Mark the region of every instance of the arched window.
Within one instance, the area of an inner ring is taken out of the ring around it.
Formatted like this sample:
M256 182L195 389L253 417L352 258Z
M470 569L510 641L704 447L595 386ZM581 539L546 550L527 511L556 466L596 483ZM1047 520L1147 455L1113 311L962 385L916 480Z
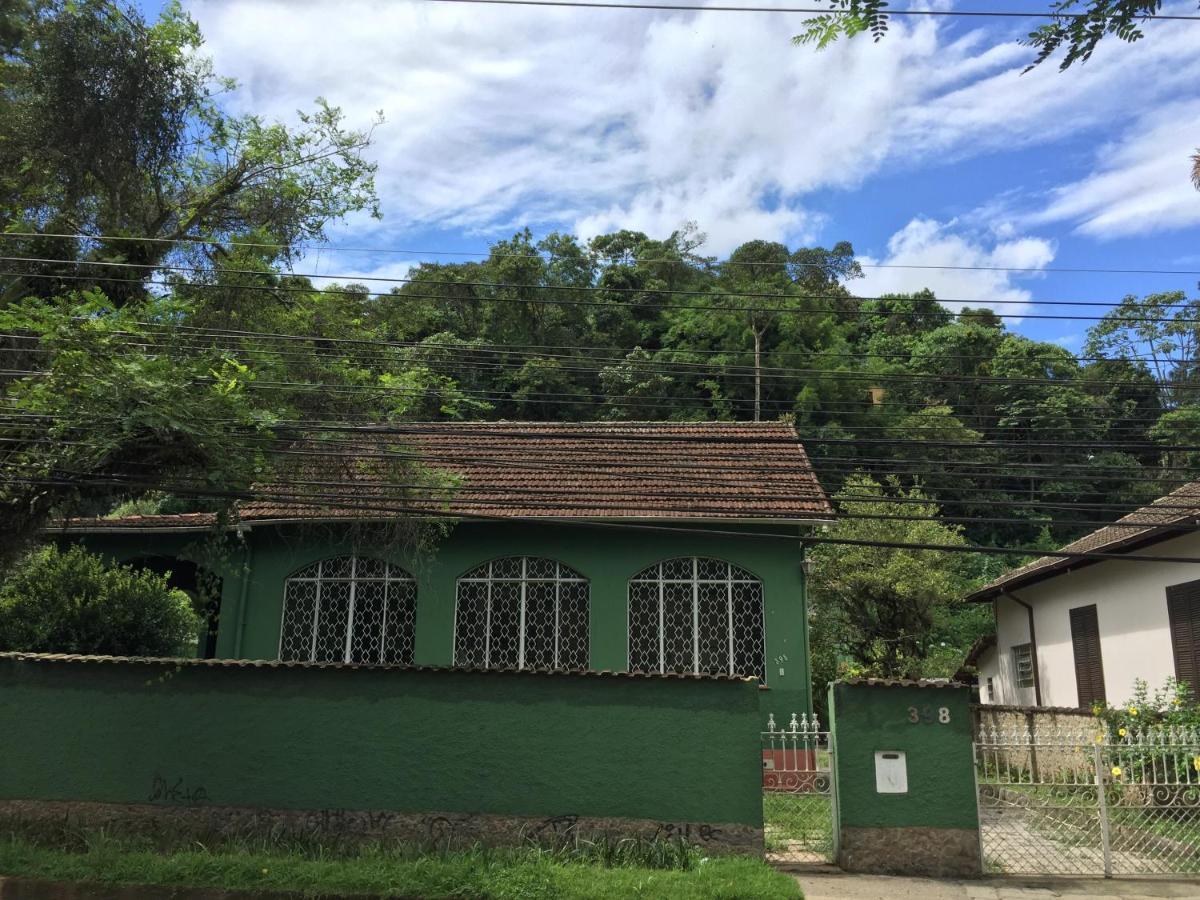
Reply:
M286 579L279 655L282 660L318 662L346 662L376 664L412 664L417 586L412 576L402 569L380 560L356 556L341 556L313 563Z
M508 557L487 562L461 576L457 582L454 649L454 661L456 666L501 669L547 669L586 670L589 659L589 581L579 573L553 560L534 557Z
M629 654L631 671L724 674L764 677L763 583L750 572L718 559L682 557L659 562L636 574L629 582Z

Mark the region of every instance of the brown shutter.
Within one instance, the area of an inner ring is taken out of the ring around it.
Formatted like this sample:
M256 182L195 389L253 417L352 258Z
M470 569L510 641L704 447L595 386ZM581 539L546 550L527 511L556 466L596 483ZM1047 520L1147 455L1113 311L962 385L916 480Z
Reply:
M1073 609L1069 611L1078 695L1078 703L1081 708L1089 708L1096 702L1104 703L1106 700L1098 623L1097 608L1094 604Z
M1200 696L1200 581L1194 581L1183 584L1168 586L1166 590L1172 647L1174 657L1176 680L1189 686L1195 696Z

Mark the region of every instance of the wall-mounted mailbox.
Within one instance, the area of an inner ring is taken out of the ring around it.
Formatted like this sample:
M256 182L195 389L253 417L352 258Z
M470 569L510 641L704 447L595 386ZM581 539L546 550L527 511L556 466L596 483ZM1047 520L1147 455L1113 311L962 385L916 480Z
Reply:
M904 751L875 751L875 760L876 788L877 793L907 793L907 776L906 757Z

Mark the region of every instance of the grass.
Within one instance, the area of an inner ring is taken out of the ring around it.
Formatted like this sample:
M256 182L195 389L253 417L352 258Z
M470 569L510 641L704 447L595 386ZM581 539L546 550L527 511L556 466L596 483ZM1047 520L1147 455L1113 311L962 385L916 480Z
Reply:
M790 850L798 842L804 849L814 853L828 855L832 853L833 844L831 798L826 794L811 792L786 792L768 791L763 793L765 836L766 850L771 851Z
M309 896L372 894L390 897L457 898L602 900L633 897L697 900L747 898L801 898L794 880L754 858L708 857L685 845L643 841L579 842L556 848L441 850L403 846L330 847L325 845L221 839L211 843L192 841L164 848L161 841L113 836L101 830L63 832L56 836L45 832L0 834L0 874L19 877L114 884L148 884L175 887L219 887L233 890L294 891Z

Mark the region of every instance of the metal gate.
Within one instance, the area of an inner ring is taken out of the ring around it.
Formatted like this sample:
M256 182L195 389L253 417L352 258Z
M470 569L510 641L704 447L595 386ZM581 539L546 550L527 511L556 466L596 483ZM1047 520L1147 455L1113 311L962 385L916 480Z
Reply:
M1025 729L983 728L976 738L975 755L981 847L985 871L996 873L1126 875L1130 874L1200 874L1200 729L1163 726L1121 730L1116 734L1096 726L1036 735Z
M833 749L829 732L822 729L816 716L793 714L785 727L779 727L772 713L768 718L767 729L761 733L762 749L764 830L767 856L773 859L790 862L830 862L836 858L836 840L833 763Z

